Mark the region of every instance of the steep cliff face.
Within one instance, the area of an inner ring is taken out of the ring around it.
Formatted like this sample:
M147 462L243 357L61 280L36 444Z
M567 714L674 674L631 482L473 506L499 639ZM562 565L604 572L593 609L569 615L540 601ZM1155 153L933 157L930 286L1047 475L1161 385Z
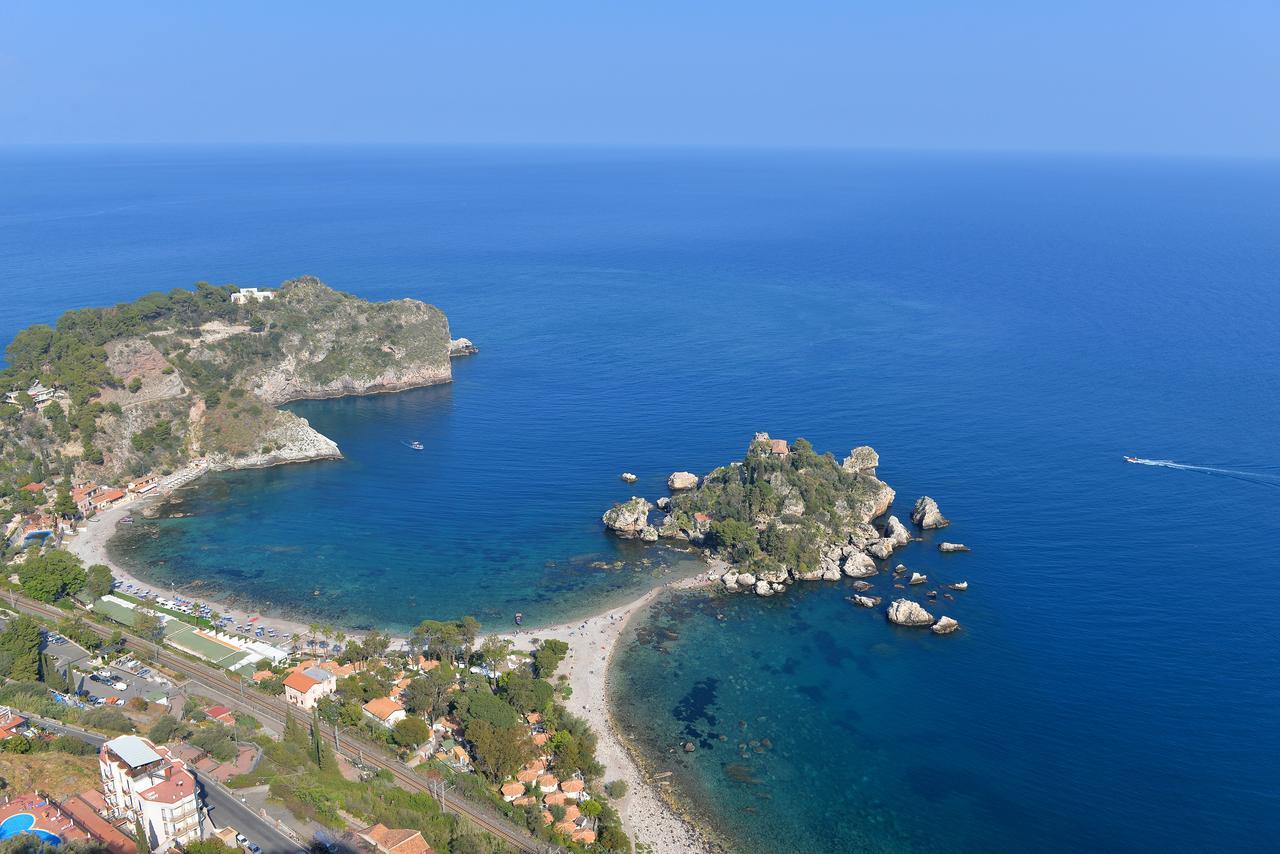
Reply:
M275 405L291 400L393 391L451 381L450 332L446 316L436 307L408 299L373 304L333 290L310 276L284 284L276 299L262 303L257 310L278 336L279 358L245 368L244 385L264 400Z
M114 381L101 387L95 441L102 451L102 463L81 459L82 476L111 481L153 470L171 470L191 458L206 457L212 468L262 467L281 463L342 457L337 445L296 415L275 408L291 400L386 392L450 382L450 329L445 315L436 307L410 299L373 303L333 290L312 276L286 282L268 298L231 303L229 288L223 306L184 324L158 323L140 333L105 343L106 364Z

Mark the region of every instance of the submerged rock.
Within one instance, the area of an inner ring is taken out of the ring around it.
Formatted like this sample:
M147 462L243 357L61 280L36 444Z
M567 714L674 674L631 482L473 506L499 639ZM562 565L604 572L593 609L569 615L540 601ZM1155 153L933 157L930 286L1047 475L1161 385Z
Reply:
M953 632L959 628L959 622L948 616L941 616L938 620L931 628L932 632L936 634L945 634Z
M859 592L863 592L867 590L872 589L873 585L863 580L857 580L852 585L853 589Z
M891 604L887 612L888 619L895 624L903 626L918 627L928 626L934 622L934 618L920 605L912 600L904 599L898 599Z
M912 522L923 529L941 528L949 525L950 521L943 516L935 500L928 496L923 496L916 502L911 515Z
M644 529L649 527L648 522L648 516L652 509L652 505L645 499L634 496L627 501L615 505L603 514L602 520L606 527L619 536L626 538L641 536Z
M681 491L695 489L698 485L698 476L689 472L675 472L668 477L668 486L671 491Z
M964 544L947 542L941 542L938 547L940 551L945 553L958 552L968 552L972 550Z

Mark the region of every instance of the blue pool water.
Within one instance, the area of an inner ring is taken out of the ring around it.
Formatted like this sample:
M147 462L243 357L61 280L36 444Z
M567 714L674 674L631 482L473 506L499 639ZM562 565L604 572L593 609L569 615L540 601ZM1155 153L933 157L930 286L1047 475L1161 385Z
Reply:
M7 817L0 825L0 839L9 839L24 833L34 834L44 842L54 845L60 844L62 840L58 835L38 828L32 829L35 822L34 816L28 813L20 813Z
M1279 166L1273 162L719 151L451 150L170 151L161 149L5 153L0 159L0 333L81 306L206 279L263 285L305 272L371 299L410 295L438 303L483 352L456 365L452 387L296 406L346 451L346 461L215 477L185 500L190 517L135 524L115 552L156 580L268 599L278 609L345 624L394 626L471 611L505 623L515 609L540 622L587 610L662 578L664 553L610 540L598 528L602 509L633 493L657 496L671 470L705 471L740 454L753 431L810 438L821 451L874 444L902 514L918 494L933 494L972 554L944 557L926 542L901 557L936 578L967 577L972 589L944 607L964 628L948 638L889 628L878 613L852 610L842 585L813 584L773 599L684 596L660 604L621 649L615 699L621 723L690 806L745 851L1233 850L1280 833L1280 636L1270 627L1280 596L1274 556L1280 412ZM1250 477L1122 463L1123 453L1250 473ZM700 745L693 755L669 753L685 739ZM617 481L624 469L642 476L633 488Z

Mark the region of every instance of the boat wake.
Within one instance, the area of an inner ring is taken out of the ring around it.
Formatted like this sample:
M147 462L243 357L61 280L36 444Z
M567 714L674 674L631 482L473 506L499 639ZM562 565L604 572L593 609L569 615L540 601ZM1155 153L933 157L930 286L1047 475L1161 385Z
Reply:
M1280 474L1272 474L1254 471L1179 463L1171 460L1145 459L1141 458L1125 457L1126 461L1136 464L1203 473L1214 476L1231 478L1254 484L1280 489Z

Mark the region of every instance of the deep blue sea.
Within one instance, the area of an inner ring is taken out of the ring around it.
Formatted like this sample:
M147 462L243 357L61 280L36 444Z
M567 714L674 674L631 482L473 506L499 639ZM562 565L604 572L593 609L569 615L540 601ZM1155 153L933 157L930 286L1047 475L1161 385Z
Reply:
M940 556L935 537L895 557L941 581L968 579L970 591L929 609L957 617L964 628L947 638L889 627L880 614L851 608L844 584L811 583L772 599L683 595L661 601L622 645L614 691L620 722L685 800L743 851L1201 851L1270 848L1280 831L1280 513L1280 165L1274 162L812 152L520 149L179 150L69 149L0 152L0 335L60 312L205 280L263 286L306 272L369 299L412 296L436 303L483 352L456 365L452 386L295 407L344 449L346 461L216 476L186 497L193 516L142 526L116 552L156 578L270 601L275 609L342 624L395 626L468 612L504 624L515 609L544 624L625 596L682 567L677 556L604 537L598 514L632 492L656 497L672 469L704 471L740 455L754 430L809 438L820 451L874 444L903 516L921 493L936 497L971 554ZM1124 464L1123 453L1245 474ZM414 455L399 442L417 437L428 450ZM624 469L642 476L633 488L617 480Z

